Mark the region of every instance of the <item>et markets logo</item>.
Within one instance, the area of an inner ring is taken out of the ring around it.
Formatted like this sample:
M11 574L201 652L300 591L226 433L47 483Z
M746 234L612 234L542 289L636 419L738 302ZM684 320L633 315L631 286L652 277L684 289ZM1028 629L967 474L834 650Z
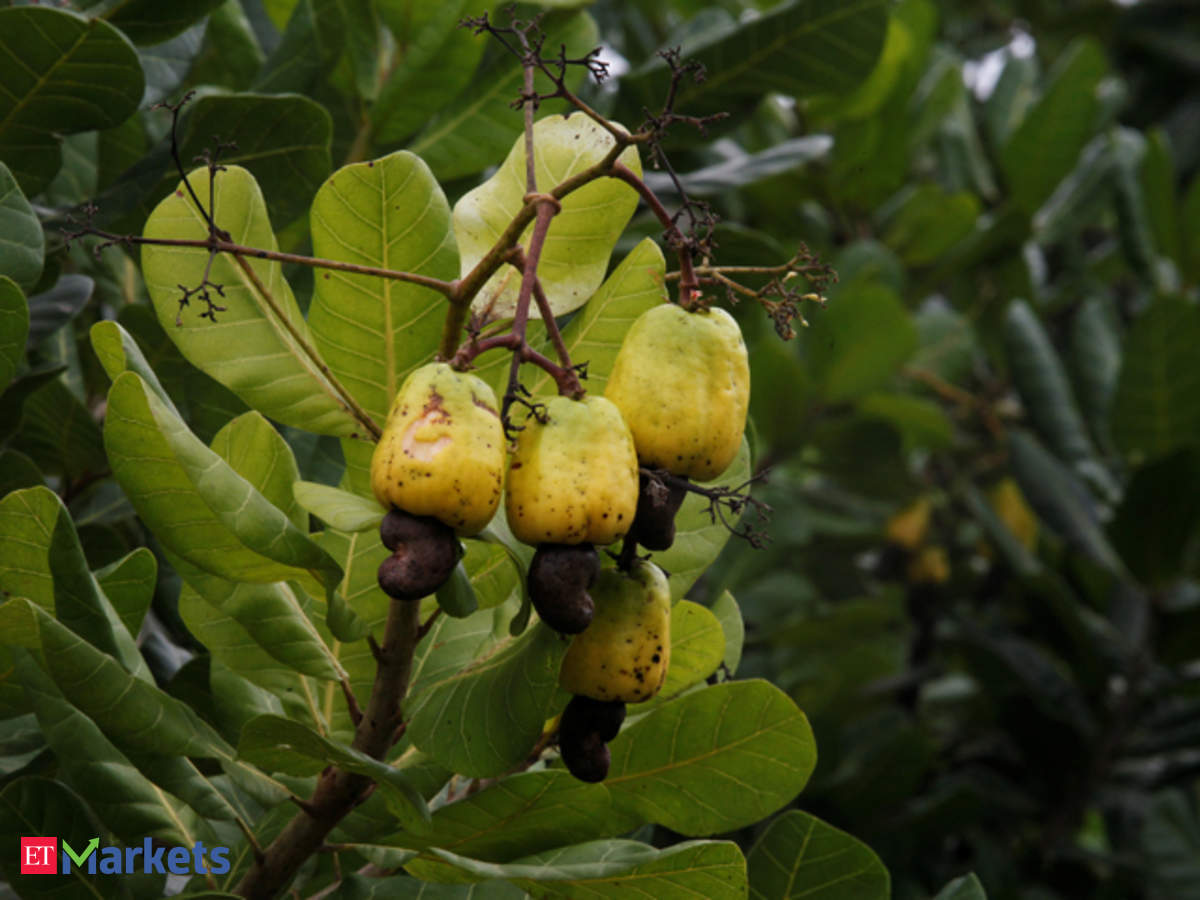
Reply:
M210 873L216 876L230 872L229 847L207 847L200 841L193 848L152 846L150 838L145 838L142 846L118 847L111 846L99 847L99 837L92 838L82 851L76 851L64 840L53 837L21 837L20 873L24 875L45 874L70 874L72 865L89 874L112 874L116 875L153 874L189 875Z

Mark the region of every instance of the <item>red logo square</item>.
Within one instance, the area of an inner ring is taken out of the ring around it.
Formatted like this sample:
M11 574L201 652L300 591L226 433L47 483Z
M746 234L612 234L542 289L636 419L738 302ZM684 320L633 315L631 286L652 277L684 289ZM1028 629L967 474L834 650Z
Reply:
M20 874L58 874L57 837L21 837Z

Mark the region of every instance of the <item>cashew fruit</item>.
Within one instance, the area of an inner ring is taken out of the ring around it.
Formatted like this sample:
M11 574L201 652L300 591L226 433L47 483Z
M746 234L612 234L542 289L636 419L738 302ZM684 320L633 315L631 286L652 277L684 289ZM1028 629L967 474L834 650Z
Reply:
M989 499L994 512L1026 549L1032 552L1036 549L1038 536L1038 520L1026 501L1022 492L1014 479L1006 477L994 486L989 493Z
M526 543L594 544L607 545L621 538L631 528L636 510L638 491L638 465L632 437L616 406L604 397L589 396L579 401L559 396L543 401L544 415L530 417L517 439L509 467L505 503L508 524L514 536Z
M540 544L530 564L526 581L531 601L540 618L552 629L562 634L577 634L585 630L591 622L594 614L594 603L588 591L595 581L599 568L599 559L593 545L586 543L578 545Z
M417 516L433 516L462 536L474 535L485 527L499 506L504 470L505 442L494 393L488 385L473 375L458 372L445 363L430 363L412 372L399 389L371 461L371 485L376 498L386 507L395 507Z
M885 526L885 537L890 544L914 553L924 542L930 526L933 505L927 496L922 496L891 516Z
M637 542L648 550L665 551L673 544L675 535L675 518L687 493L685 486L678 483L665 484L649 474L641 473L639 481L639 492L637 508L632 532Z
M563 761L572 775L579 780L589 783L595 783L603 781L607 775L611 764L611 753L605 742L595 732L576 738L560 738L560 750Z
M735 458L745 427L749 398L749 368L746 348L735 319L719 308L689 312L672 303L651 308L636 319L623 340L604 394L618 406L633 435L639 459L643 466L664 468L676 475L707 482L722 473Z
M460 544L452 529L438 519L427 516L414 516L394 507L385 516L380 527L381 541L393 553L382 561L378 569L377 580L382 590L394 599L407 600L418 600L433 593L448 579L460 557Z
M654 696L661 687L668 668L670 653L670 592L666 577L658 567L646 560L637 560L628 576L617 569L602 569L590 592L596 607L592 622L584 632L575 636L563 659L560 671L560 685L569 692L602 701L642 702Z

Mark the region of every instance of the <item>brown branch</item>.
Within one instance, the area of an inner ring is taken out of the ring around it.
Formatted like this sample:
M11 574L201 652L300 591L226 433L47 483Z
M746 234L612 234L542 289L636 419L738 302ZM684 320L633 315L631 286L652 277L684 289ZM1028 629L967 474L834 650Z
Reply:
M324 846L326 837L340 821L370 794L375 785L369 778L330 766L322 772L312 797L306 801L294 801L302 807L234 888L234 893L249 900L269 900L285 888L305 861ZM419 628L419 603L394 600L390 603L383 641L378 650L378 665L370 699L353 741L353 748L376 759L382 759L390 748L402 720L401 702L407 690Z
M668 244L676 249L680 267L678 304L688 309L692 308L699 293L699 286L687 241L673 217L643 179L622 163L616 161L612 168L612 176L620 179L635 189L663 226Z

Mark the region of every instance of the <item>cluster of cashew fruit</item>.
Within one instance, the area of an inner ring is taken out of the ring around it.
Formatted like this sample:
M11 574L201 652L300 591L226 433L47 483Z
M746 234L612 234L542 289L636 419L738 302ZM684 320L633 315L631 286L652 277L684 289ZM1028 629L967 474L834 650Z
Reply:
M574 695L560 718L559 745L564 764L580 780L601 781L610 762L608 746L625 720L625 704L647 701L661 689L670 658L670 592L665 574L649 560L622 553L623 568L596 551L625 538L653 552L668 549L674 540L674 521L690 480L711 481L731 464L740 446L749 400L749 369L745 346L735 321L720 308L689 311L670 303L651 308L633 323L618 354L604 396L540 398L511 448L507 446L493 391L480 378L434 362L410 374L397 394L371 464L371 482L376 497L389 510L381 526L381 538L392 554L379 566L379 586L393 598L415 601L435 591L450 576L460 556L459 538L476 534L488 524L504 496L507 522L516 539L536 547L527 576L528 593L538 615L550 628L572 638L560 671L560 685ZM671 477L665 482L646 470L665 470Z

